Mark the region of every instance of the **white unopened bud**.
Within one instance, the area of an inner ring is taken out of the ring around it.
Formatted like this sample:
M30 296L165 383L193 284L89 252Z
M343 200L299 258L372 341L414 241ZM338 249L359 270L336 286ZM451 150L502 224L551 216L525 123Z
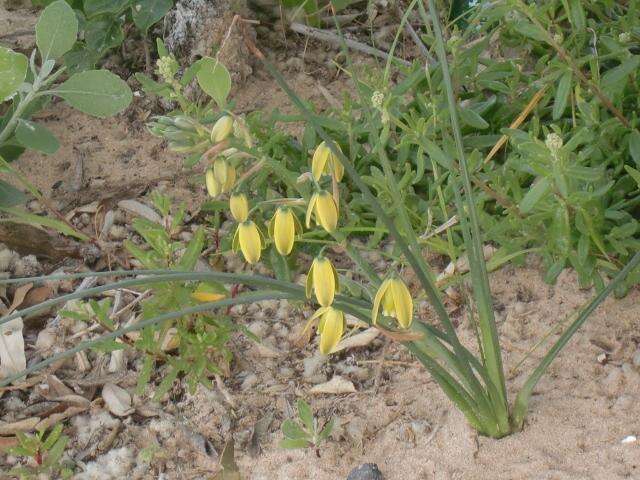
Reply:
M562 148L563 144L563 140L557 133L551 133L547 135L545 140L545 144L550 151L555 154Z

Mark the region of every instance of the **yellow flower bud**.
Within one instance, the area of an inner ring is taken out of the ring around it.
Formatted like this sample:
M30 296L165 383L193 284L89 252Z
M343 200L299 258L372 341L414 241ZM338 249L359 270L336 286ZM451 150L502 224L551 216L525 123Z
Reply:
M296 234L301 233L302 229L297 218L291 209L285 206L277 209L269 224L269 235L273 240L277 250L281 255L285 256L290 254L293 248Z
M395 318L400 326L405 329L409 328L413 319L413 303L411 295L407 287L402 280L395 276L385 280L377 291L374 301L372 312L372 324L376 324L379 311L381 304L383 315Z
M344 167L339 159L323 141L315 150L312 160L312 173L317 182L323 174L331 174L338 182L343 178L344 172ZM338 144L334 142L334 144L338 150L341 150Z
M330 306L333 302L335 294L339 289L338 275L332 263L326 257L316 257L313 262L307 276L306 285L306 294L307 298L311 298L311 292L313 291L318 302L321 306L326 307Z
M331 194L324 190L314 193L308 205L306 217L306 224L307 228L310 228L312 214L315 215L315 223L322 226L327 232L331 233L335 231L337 226L338 214L337 206Z
M235 220L240 223L245 221L248 219L249 207L248 201L246 195L242 193L235 193L230 196L229 200L230 210L232 215Z
M206 172L205 177L205 181L208 194L212 197L216 197L221 194L222 187L215 177L214 170L210 167Z
M195 291L191 294L192 298L193 298L201 302L212 302L216 301L221 300L227 297L227 292L222 285L213 283L205 282L201 282L198 286Z
M212 128L210 137L212 143L218 143L226 139L233 131L233 121L232 117L228 115L225 115L218 119Z
M321 354L326 355L330 354L336 347L342 338L345 328L345 317L343 312L330 306L320 308L312 318L320 318L317 331L320 336L319 350Z
M239 224L233 239L233 248L236 252L239 249L242 253L246 261L251 264L255 264L259 261L263 244L262 236L257 226L253 221L248 220Z
M214 162L213 168L208 169L205 175L207 190L210 196L215 197L232 189L235 183L236 177L236 169L228 161L223 158L217 158Z

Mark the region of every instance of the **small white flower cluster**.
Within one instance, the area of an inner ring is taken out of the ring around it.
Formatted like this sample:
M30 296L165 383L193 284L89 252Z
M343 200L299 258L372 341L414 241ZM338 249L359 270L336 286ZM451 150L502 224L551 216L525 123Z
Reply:
M551 133L547 135L545 140L545 144L553 154L557 154L558 151L562 148L563 144L563 139L557 133Z
M619 34L618 38L619 42L624 43L628 43L630 42L632 37L630 32L623 32Z
M176 72L178 67L176 60L169 56L163 56L158 59L156 63L157 67L158 75L167 83L172 83Z
M384 95L383 93L379 91L375 91L372 95L371 100L372 106L377 109L382 109L382 107L384 100Z

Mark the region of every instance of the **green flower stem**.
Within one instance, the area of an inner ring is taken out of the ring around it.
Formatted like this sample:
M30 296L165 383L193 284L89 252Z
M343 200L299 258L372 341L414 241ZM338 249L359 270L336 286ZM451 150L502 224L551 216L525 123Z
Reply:
M478 322L484 361L490 378L497 390L499 396L492 398L501 430L506 434L510 429L506 387L499 341L494 315L486 265L484 258L479 222L458 119L457 107L450 75L439 17L434 0L427 0L436 42L436 50L442 72L449 108L451 124L457 151L459 168L465 193L466 203L458 202L458 211L468 252L475 301L478 312ZM460 191L453 186L457 197Z
M614 278L582 311L573 323L566 330L549 350L538 366L528 378L518 394L514 406L512 416L512 423L514 428L518 430L522 428L526 415L531 395L534 388L549 366L572 337L586 321L589 316L606 298L619 284L621 284L630 272L640 265L640 252L637 252L626 265Z
M301 295L300 299L305 299L303 287L295 284L257 275L235 274L216 272L200 272L148 273L157 271L137 271L141 274L145 272L151 276L147 277L125 280L80 291L47 300L37 305L20 310L0 319L0 326L18 317L32 314L57 304L80 298L84 298L102 293L111 290L139 285L176 281L204 281L211 280L226 283L239 283L251 286L273 289L294 295ZM358 307L371 308L370 304L365 301L342 296L337 296L337 301ZM114 272L99 272L113 275ZM95 276L95 273L83 276ZM167 272L161 270L158 272ZM40 277L45 279L48 277Z

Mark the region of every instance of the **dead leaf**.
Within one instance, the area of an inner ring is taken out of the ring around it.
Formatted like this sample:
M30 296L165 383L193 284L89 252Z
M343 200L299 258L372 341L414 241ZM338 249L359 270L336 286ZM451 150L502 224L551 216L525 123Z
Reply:
M354 384L350 381L338 375L337 375L327 382L317 385L310 389L309 393L314 394L338 394L355 393L356 391Z
M45 285L31 289L24 298L24 299L21 305L24 308L30 307L41 303L53 297L54 295L54 289L50 286ZM40 315L44 315L41 312Z
M18 441L17 437L0 437L0 453L6 452L9 449L18 445Z
M33 417L25 419L19 421L10 423L4 422L0 422L0 435L5 436L14 435L18 432L27 432L32 431L35 427L41 420L39 417Z
M350 337L346 338L339 342L339 343L333 351L334 353L342 350L366 346L370 344L380 333L380 329L372 327L364 331Z
M257 356L265 358L276 358L282 355L282 353L271 347L261 343L255 343L252 349L253 353Z
M132 406L132 400L130 394L124 389L112 383L106 383L102 390L102 397L108 410L113 414L120 417L127 416L135 411Z
M161 217L153 209L148 206L143 204L136 200L127 199L129 200L122 200L118 202L118 207L129 212L134 214L145 218L155 223L161 223Z
M35 430L46 430L50 428L56 424L68 419L78 414L86 411L89 407L74 406L67 408L64 412L60 413L53 414L39 422L35 427Z
M13 298L12 303L7 312L7 314L13 313L17 308L21 306L27 294L34 284L29 283L19 287L15 290Z

